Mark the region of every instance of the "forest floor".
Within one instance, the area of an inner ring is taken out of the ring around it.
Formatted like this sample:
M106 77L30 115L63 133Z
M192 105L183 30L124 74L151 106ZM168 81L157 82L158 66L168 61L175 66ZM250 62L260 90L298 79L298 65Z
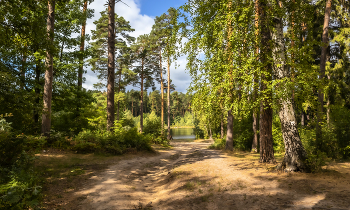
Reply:
M215 209L221 210L230 209L330 209L335 210L350 209L350 162L331 162L321 171L317 173L279 173L274 170L274 165L258 164L259 154L239 152L228 153L216 150L207 149L211 141L197 141L195 142L171 142L172 148L155 147L156 153L141 153L112 157L105 157L93 155L81 155L57 151L49 151L39 154L40 158L37 166L47 178L44 189L44 209L110 210L121 209L150 209L168 210L192 209L190 210ZM276 156L280 160L282 156Z

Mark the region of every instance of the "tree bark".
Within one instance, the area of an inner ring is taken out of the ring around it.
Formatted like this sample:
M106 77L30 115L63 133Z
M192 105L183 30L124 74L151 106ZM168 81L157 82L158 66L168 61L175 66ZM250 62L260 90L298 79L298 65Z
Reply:
M233 151L233 118L232 111L230 110L228 111L227 124L227 132L226 141L225 150L228 150Z
M85 36L86 20L87 1L84 1L83 10L84 16L84 20L82 24L81 33L80 51L79 62L78 79L78 90L80 91L82 88L83 69L84 55L85 40Z
M227 123L227 130L226 141L225 150L228 150L233 151L233 117L231 108L228 112ZM227 49L226 49L228 53L228 64L231 65L230 68L231 68L229 73L230 75L230 79L232 83L232 92L230 96L231 97L233 97L233 93L234 89L233 90L234 84L233 78L232 76L232 59L231 44L230 40L232 33L232 22L229 18L228 21L228 35L227 33L228 38ZM228 8L228 10L231 10L232 5L232 1L229 1Z
M159 51L159 56L160 74L161 90L161 135L163 135L164 129L164 89L163 76L162 61L162 57L161 48Z
M212 136L212 131L209 120L208 122L209 134L209 139L212 140L213 139Z
M259 135L260 137L260 160L258 160L262 163L274 163L276 162L274 156L273 146L272 129L272 109L270 105L264 105L264 102L262 102L260 108L260 123L259 121L260 129Z
M36 62L35 73L35 95L36 97L35 101L36 107L34 109L34 122L36 126L39 121L39 116L38 107L40 107L39 102L40 104L40 78L41 70L40 66L40 62L39 58Z
M327 127L330 128L330 103L331 105L330 97L331 91L328 91L327 98ZM329 82L330 80L330 76L328 73L327 78Z
M168 133L167 138L169 141L171 137L170 136L170 59L168 56L167 63L167 70L168 68L167 77L168 81L167 94L167 109L168 113L167 117L168 123L168 129L167 127Z
M258 125L257 120L257 113L255 112L253 112L253 133L254 133L252 145L252 149L251 151L255 153L259 152L258 151L257 149L258 147L258 138L257 127L258 127L257 123Z
M224 136L224 125L223 116L224 118L223 113L221 113L221 126L220 124L221 130L221 135L220 136L222 140Z
M309 170L306 163L307 154L305 150L302 145L298 131L292 97L292 92L286 88L283 91L287 93L287 97L280 98L279 101L280 108L279 115L285 147L285 155L283 160L279 167L280 169L285 168L285 171L301 171L305 172ZM288 72L288 68L285 63L285 46L283 34L283 23L281 18L277 18L275 17L273 22L275 30L272 36L275 45L273 48L274 72L275 77L278 81L289 77ZM284 87L281 83L279 88L284 88Z
M272 66L270 61L271 53L271 49L270 44L271 38L268 18L266 12L270 9L267 5L266 1L260 0L259 2L261 10L260 9L261 31L261 49L260 53L261 63L264 64L263 71L261 77L261 84L260 89L264 98L261 103L260 108L260 124L259 122L260 130L259 134L260 138L260 162L275 163L274 153L273 149L272 126L272 121L273 113L271 105L272 99L272 90L268 88L272 81Z
M55 0L49 0L48 3L48 10L47 27L48 37L49 43L50 43L46 52L46 57L45 64L46 68L45 75L45 81L43 99L43 103L42 124L41 133L47 136L50 136L51 122L51 107L52 93L53 71L53 49L54 31L55 9Z
M144 77L143 73L144 63L144 58L142 58L142 63L141 78L141 95L140 110L140 131L142 134L143 130L143 83Z
M327 0L326 4L325 13L325 14L322 37L322 47L320 61L320 73L319 78L322 82L325 76L325 71L327 56L327 49L329 44L328 41L328 34L331 10L332 0ZM316 136L316 145L319 149L322 148L322 137L321 124L320 126L323 116L324 110L323 106L324 102L324 97L323 88L321 85L318 91L318 99L319 101L317 113L317 117Z
M107 131L112 131L114 123L115 116L114 115L115 108L114 105L114 93L115 71L115 32L114 34L115 28L115 1L113 0L109 0L108 5L108 15L109 19L108 28L108 68L107 89Z
M252 124L253 129L254 137L253 135L252 150L250 151L257 153L258 149L258 122L257 118L258 112L257 108L253 108L253 126ZM259 23L260 11L259 0L256 0L255 3L255 27L256 31L255 33L256 37L258 37L259 37ZM254 73L254 83L253 98L253 102L254 104L257 98L258 88L258 78L257 73ZM259 56L258 58L259 53L258 38L257 38L256 42L256 50L257 60L259 60Z
M23 53L22 57L22 61L21 76L21 82L20 87L23 91L24 89L25 84L25 80L26 64L27 58L26 53Z
M121 79L122 69L122 65L119 71L119 75L118 90L118 94L120 93L121 87ZM118 96L117 109L117 120L118 122L120 118L119 114L120 116L120 101Z

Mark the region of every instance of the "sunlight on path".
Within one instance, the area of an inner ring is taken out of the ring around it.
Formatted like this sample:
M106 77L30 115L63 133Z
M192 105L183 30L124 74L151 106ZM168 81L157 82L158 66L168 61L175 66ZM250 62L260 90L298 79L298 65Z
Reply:
M76 196L83 196L87 198L80 203L78 209L91 210L126 209L183 209L282 209L350 209L350 195L342 193L342 203L321 191L326 186L311 178L312 174L280 174L267 170L268 166L259 164L256 157L250 158L234 153L224 153L220 151L207 149L210 143L181 142L173 142L173 149L159 151L158 155L147 157L141 157L121 161L117 164L112 166L102 174L91 178L91 185L76 193ZM347 185L338 190L345 190Z

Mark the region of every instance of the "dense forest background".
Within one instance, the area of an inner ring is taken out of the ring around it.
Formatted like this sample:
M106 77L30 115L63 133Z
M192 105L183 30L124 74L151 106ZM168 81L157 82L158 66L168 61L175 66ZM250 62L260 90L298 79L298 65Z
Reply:
M90 1L76 0L23 1L11 0L0 4L0 119L1 207L15 206L24 207L37 205L39 182L31 165L33 154L45 147L53 147L75 151L81 153L122 154L132 150L152 150L151 143L168 145L170 138L170 126L184 126L193 127L197 137L215 139L212 148L260 152L261 162L275 163L274 153L286 153L281 168L291 171L314 171L329 159L341 160L350 157L350 77L349 43L350 37L349 0L291 1L287 0L275 1L260 0L252 1L190 1L178 9L172 8L162 15L156 18L151 33L135 37L129 36L133 30L128 21L114 13L115 1L108 1L100 19L94 22L96 27L91 34L85 34L86 20L93 16L93 9L89 8ZM170 67L181 56L187 56L187 70L193 79L187 93L178 92L171 80ZM95 85L96 90L88 90L82 87L87 67L97 73L100 82Z

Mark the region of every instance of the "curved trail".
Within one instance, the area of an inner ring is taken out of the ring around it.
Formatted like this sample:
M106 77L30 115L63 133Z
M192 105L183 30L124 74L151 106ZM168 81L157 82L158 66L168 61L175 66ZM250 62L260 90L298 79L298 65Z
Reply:
M210 143L184 143L174 142L172 145L174 149L170 150L159 151L161 154L153 157L140 157L135 159L120 161L118 164L111 167L101 176L92 178L97 182L93 188L81 191L80 193L88 196L81 208L86 210L95 209L138 209L153 206L153 210L157 202L162 202L161 198L169 196L172 190L169 186L169 181L172 177L171 173L173 169L182 165L189 164L208 158L219 158L218 151L206 150ZM195 155L201 150L200 156Z
M84 199L76 201L75 209L93 210L140 209L199 209L288 209L350 209L350 179L340 175L336 180L328 175L319 175L294 173L290 174L281 174L268 172L271 165L261 165L256 161L259 154L246 156L246 154L225 154L220 151L207 149L210 143L180 142L172 142L173 149L167 150L161 150L155 155L148 157L139 157L127 160L123 160L112 166L102 173L92 177L88 184L73 195ZM342 183L336 187L331 186Z

